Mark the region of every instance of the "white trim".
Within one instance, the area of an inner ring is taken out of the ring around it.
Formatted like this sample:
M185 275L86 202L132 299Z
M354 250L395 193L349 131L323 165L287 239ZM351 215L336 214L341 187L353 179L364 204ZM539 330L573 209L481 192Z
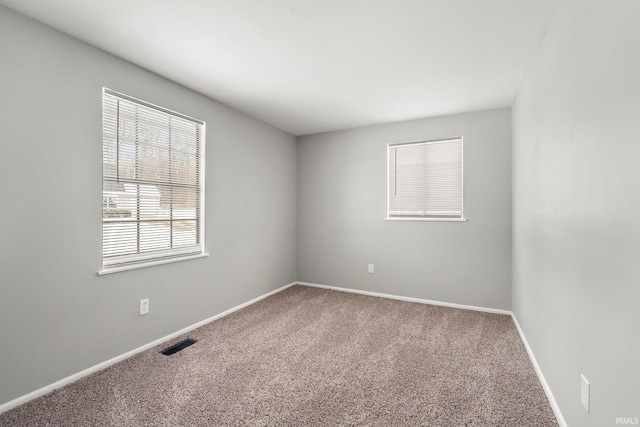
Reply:
M465 165L464 158L464 137L460 135L461 145L461 193L462 191L461 198L461 212L463 220L466 221L466 219L464 219L464 197L465 193L464 188L464 163Z
M444 222L466 222L469 221L465 218L430 218L408 217L387 217L383 219L386 221L421 221Z
M551 389L546 380L531 348L523 332L515 315L512 312L512 318L530 359L541 384L560 427L567 427L567 424L555 399L551 390Z
M147 261L134 264L127 265L114 267L107 267L100 270L97 273L99 276L109 274L153 266L167 264L180 261L183 261L200 258L207 257L210 255L207 253L203 253L194 255L163 259Z
M417 144L425 144L442 143L451 142L459 140L462 140L463 136L452 136L450 137L434 139L426 140L428 139L422 139L405 141L392 143L389 143L386 145L391 146L412 145Z
M411 297L399 296L375 292L358 290L354 289L330 286L304 282L297 282L298 285L320 288L365 295L370 296L379 297L403 301L441 306L460 309L491 313L496 314L500 314L512 316L512 312L508 310L489 308L451 303L424 299Z
M200 236L199 236L201 244L202 252L205 256L209 255L206 249L206 205L205 201L206 187L206 144L206 124L204 121L201 128L200 158L201 158L200 165L200 196L199 205L200 213L199 211L200 221Z
M248 306L297 284L296 281L241 304L209 318L184 328L178 331L120 355L105 361L62 379L56 382L15 399L0 405L0 414L27 402L47 394L55 390L108 367L142 352L207 324Z
M106 94L123 100L142 105L142 106L153 109L165 114L169 114L204 126L205 122L204 121L184 114L140 99L132 96L127 95L105 87L102 87L102 92L103 96Z

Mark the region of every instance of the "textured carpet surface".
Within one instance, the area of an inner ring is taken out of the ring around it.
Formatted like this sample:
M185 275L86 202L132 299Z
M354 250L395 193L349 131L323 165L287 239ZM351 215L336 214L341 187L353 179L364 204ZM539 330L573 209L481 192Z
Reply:
M510 316L476 312L299 286L295 286L156 348L147 351L0 415L0 426L402 426L558 426ZM199 342L171 356L163 356L159 351L188 337Z

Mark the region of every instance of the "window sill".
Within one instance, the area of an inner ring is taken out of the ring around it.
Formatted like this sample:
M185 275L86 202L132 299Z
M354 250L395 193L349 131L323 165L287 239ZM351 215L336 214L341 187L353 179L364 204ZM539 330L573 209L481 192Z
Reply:
M386 221L418 221L441 222L466 222L469 221L465 218L429 218L399 217L387 217L383 219Z
M124 266L115 267L107 268L100 270L97 273L99 276L109 274L125 271L149 267L151 266L167 264L182 261L201 258L210 256L207 252L206 253L194 255L177 258L168 259L152 261L136 264Z

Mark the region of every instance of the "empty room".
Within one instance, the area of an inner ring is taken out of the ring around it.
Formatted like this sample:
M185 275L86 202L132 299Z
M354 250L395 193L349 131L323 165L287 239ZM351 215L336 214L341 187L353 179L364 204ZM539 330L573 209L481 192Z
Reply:
M640 0L0 0L0 341L0 426L551 426L590 427L640 424L640 224L633 217L640 209Z

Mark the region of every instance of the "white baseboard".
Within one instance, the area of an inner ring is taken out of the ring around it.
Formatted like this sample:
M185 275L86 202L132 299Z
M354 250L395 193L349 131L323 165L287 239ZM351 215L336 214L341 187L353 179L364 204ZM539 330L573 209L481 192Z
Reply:
M537 361L533 352L515 315L512 312L512 317L517 330L525 347L540 382L548 399L560 427L568 427L558 405Z
M506 310L488 308L458 304L422 299L410 297L398 296L388 294L337 287L318 284L303 282L296 282L300 285L346 292L392 299L427 304L491 313L508 315L512 318L536 373L558 422L560 427L568 427L556 401L528 342L513 312Z
M289 284L234 307L207 319L196 323L173 333L125 353L93 366L77 373L8 402L0 405L0 414L20 405L49 393L55 390L108 367L144 351L198 328L248 306L297 284L297 281Z
M320 288L365 295L370 296L379 297L397 300L411 302L433 305L476 311L507 315L511 316L512 312L508 310L497 309L473 306L451 303L423 299L411 297L399 296L389 294L345 288L324 285L304 282L297 282L297 284L305 286Z

